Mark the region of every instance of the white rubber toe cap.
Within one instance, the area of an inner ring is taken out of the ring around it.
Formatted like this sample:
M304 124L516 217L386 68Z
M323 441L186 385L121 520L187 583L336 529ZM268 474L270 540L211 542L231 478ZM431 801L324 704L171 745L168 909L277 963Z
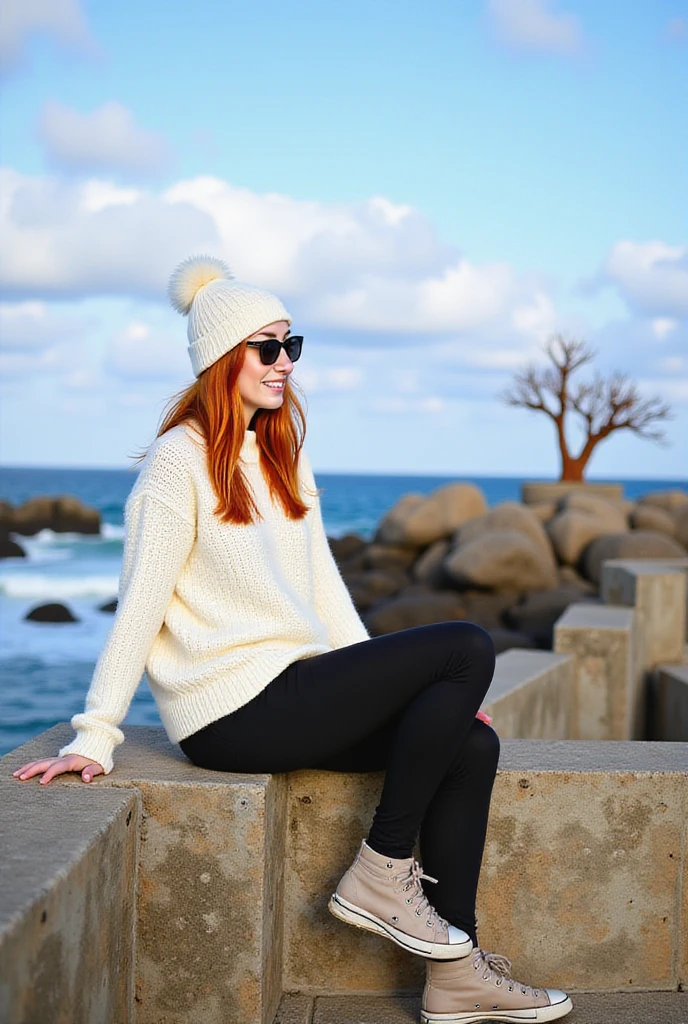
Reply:
M566 993L560 990L547 988L549 989L546 989L551 1005L556 1005L566 1001L568 997Z
M471 940L468 934L454 926L449 925L448 930L448 940L450 945L470 943Z

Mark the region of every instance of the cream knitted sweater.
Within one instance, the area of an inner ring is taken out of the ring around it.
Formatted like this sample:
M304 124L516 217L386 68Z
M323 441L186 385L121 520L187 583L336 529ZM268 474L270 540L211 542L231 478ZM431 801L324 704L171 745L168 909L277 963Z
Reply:
M259 465L256 433L247 430L241 451L242 467L263 518L249 525L223 524L213 512L217 502L206 467L203 439L190 425L180 425L157 439L145 459L125 507L125 540L116 616L88 691L85 711L71 719L78 736L59 754L78 753L101 764L107 774L113 769L113 748L125 739L119 728L145 668L169 740L177 742L250 701L292 662L368 639L368 634L357 613L328 546L312 471L303 450L298 461L301 496L310 509L302 521L289 520L278 501L273 502Z

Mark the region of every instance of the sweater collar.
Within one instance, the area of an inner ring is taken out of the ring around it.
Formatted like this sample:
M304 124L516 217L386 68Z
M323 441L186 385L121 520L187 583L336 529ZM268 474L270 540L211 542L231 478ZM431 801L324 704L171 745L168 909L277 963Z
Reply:
M255 431L246 429L240 455L242 461L246 463L257 463L259 459L259 450L257 441Z

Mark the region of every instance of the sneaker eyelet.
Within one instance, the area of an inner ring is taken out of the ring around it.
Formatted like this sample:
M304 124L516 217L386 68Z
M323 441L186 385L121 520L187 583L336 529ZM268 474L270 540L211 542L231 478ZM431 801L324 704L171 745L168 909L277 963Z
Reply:
M395 915L392 916L392 921L397 922L398 922L398 917Z
M411 898L408 898L405 900L406 904L411 904L412 900Z
M526 988L522 986L521 989L522 994L526 995Z
M502 979L500 978L494 983L498 986L501 986L502 982Z
M421 916L421 912L420 910L416 910L416 916Z
M393 863L390 861L388 861L386 866L389 870L390 869L393 867Z

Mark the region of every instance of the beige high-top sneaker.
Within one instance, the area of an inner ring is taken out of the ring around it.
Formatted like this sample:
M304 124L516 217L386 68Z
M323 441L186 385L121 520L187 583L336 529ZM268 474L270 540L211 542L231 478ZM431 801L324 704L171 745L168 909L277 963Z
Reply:
M413 858L399 859L388 858L372 850L364 840L352 865L342 878L329 902L329 909L337 918L355 926L387 937L403 948L428 958L443 960L467 956L473 947L469 936L440 917L425 895L420 880L437 881L423 874L420 865Z
M450 963L428 963L427 978L422 1000L421 1024L477 1024L488 1021L509 1024L540 1024L557 1020L570 1012L574 1006L565 992L554 989L536 989L511 979L511 962L506 958L476 948L470 956Z

